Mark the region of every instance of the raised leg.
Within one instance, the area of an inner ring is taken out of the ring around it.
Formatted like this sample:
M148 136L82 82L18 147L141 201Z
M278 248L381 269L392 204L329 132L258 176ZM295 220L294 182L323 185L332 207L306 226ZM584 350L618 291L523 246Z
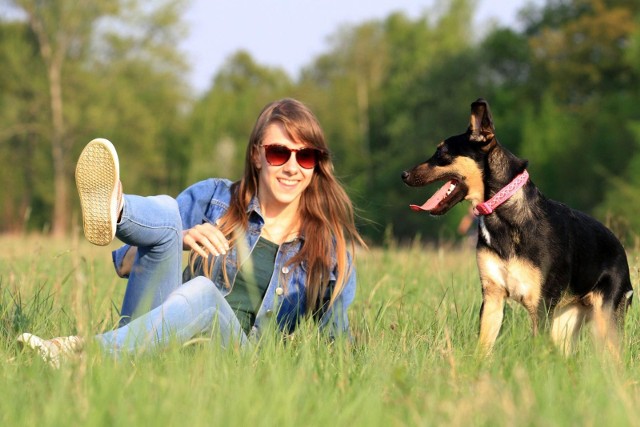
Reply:
M176 201L168 196L144 197L129 195L123 196L119 173L119 159L115 148L111 142L102 138L97 138L87 144L79 157L76 168L76 182L82 209L84 234L88 240L97 245L108 245L115 236L129 245L138 247L134 263L129 274L129 279L121 311L121 325L141 314L160 305L181 283L182 243L182 223Z
M125 195L125 202L120 222L117 227L116 236L125 243L137 247L135 260L130 272L121 311L121 325L127 324L130 320L159 306L181 283L182 253L182 224L176 200L168 196L145 197Z

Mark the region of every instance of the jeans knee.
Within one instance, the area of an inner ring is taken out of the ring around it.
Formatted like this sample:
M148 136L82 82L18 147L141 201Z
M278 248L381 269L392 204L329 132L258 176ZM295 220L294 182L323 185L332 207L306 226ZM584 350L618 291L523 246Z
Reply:
M165 212L166 217L172 219L175 223L180 225L181 229L182 220L180 215L179 206L177 202L174 198L167 195L159 195L157 196L152 196L161 209Z
M182 221L178 204L175 199L167 195L147 196L130 195L126 194L124 208L122 215L122 220L119 224L119 231L123 231L125 235L130 234L134 234L139 231L135 226L141 226L148 229L168 228L173 229L181 234L182 230ZM132 222L132 225L128 225L127 222Z
M173 198L167 195L160 195L156 196L150 196L159 212L163 212L159 216L160 220L155 225L166 229L167 234L162 240L161 244L164 246L178 246L182 249L182 220L177 201Z
M220 293L212 281L204 276L198 276L185 283L172 292L171 297L181 297L185 299L190 306L198 306L202 309L209 307L215 306L216 294Z

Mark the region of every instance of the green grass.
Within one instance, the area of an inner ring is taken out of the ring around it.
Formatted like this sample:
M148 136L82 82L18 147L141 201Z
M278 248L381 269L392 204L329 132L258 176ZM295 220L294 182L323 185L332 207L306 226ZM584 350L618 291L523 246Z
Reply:
M417 425L487 426L504 425L560 426L639 425L637 410L640 406L640 339L638 305L632 306L627 319L621 364L615 364L599 353L589 334L584 333L575 355L567 359L558 354L546 336L529 337L529 320L521 307L509 304L494 356L486 360L475 355L480 291L473 250L454 248L429 249L424 247L376 249L358 255L358 294L350 314L355 341L352 345L339 341L328 347L311 325L304 324L292 342L284 343L273 336L251 353L205 343L184 348L177 345L158 353L114 362L90 345L83 357L53 371L33 353L20 351L13 340L19 332L29 331L45 337L104 331L115 323L125 284L112 273L109 249L94 247L82 241L57 241L36 237L0 239L4 251L0 258L0 379L0 426L183 425L187 426L236 425L281 425L394 426ZM630 255L633 285L638 285L638 254Z

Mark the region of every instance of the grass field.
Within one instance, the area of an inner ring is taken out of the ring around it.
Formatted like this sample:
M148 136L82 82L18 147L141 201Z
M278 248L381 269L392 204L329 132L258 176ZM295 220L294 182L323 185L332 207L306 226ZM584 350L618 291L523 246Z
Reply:
M530 338L528 317L519 305L507 305L504 325L494 355L486 360L475 355L480 292L473 250L457 248L430 249L425 247L374 249L358 255L358 294L350 315L355 342L352 346L340 341L328 347L311 325L304 325L291 343L269 338L255 351L224 350L208 343L182 347L176 345L163 352L119 361L111 360L89 345L82 358L66 364L59 370L52 370L33 353L19 351L14 340L18 332L29 331L45 337L105 331L115 323L125 284L112 273L109 249L93 247L82 240L56 241L39 237L3 237L0 259L0 397L0 426L210 426L214 425L299 426L403 426L407 425L496 426L603 426L640 425L640 321L637 300L627 316L622 363L616 365L598 351L589 333L584 333L575 355L567 359L558 354L546 336ZM638 252L630 253L633 285L638 287Z

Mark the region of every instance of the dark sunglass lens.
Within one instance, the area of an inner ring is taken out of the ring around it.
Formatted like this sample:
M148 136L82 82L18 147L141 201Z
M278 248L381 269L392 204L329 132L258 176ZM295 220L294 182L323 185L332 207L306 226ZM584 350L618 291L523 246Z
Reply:
M296 154L296 159L299 165L305 169L309 169L314 168L317 162L317 154L318 154L317 150L310 148L306 148L299 150Z
M277 145L269 145L265 147L265 155L268 163L274 166L279 166L285 163L289 160L291 153L289 149L283 146Z

